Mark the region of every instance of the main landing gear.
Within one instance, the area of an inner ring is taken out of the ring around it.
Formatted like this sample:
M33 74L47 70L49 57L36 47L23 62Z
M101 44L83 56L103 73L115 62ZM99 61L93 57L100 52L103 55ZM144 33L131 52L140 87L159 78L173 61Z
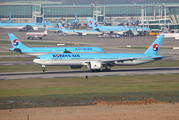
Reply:
M46 71L45 66L46 65L42 65L43 69L43 73L44 72Z
M105 69L101 69L103 70L101 71L108 72L112 70L108 68L108 65L103 66L105 67Z

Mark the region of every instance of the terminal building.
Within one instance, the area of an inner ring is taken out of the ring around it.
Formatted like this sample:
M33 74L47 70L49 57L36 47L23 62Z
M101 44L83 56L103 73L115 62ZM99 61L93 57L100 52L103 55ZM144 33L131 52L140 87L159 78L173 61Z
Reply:
M5 2L0 2L0 16L1 20L8 20L9 16L9 12L11 15L12 22L41 22L43 21L55 23L67 21L74 20L75 14L75 12L77 12L77 16L78 22L84 23L88 23L87 22L86 16L87 17L95 18L101 24L105 22L110 23L112 23L112 25L120 24L122 22L126 23L134 20L137 19L140 21L139 26L149 27L153 30L161 30L165 28L175 30L179 30L179 3L161 3L139 4L92 4L94 3L88 4L63 4L60 2L44 1L38 0L40 1L31 1L25 0L27 1Z

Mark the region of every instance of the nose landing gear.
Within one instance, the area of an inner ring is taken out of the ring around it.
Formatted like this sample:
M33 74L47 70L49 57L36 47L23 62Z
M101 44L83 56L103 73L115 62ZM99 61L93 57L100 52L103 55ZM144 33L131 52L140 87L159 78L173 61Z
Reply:
M43 69L43 73L44 72L46 71L45 66L46 65L42 65Z

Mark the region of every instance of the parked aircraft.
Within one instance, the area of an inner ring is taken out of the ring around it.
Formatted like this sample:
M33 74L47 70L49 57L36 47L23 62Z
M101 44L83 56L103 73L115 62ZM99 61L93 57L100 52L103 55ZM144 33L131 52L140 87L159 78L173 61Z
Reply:
M43 28L43 25L44 23L0 23L0 28L16 28L20 30L18 31L26 30L30 30L30 29L34 30L38 30L39 28ZM47 25L51 27L54 27L55 25L51 23L45 23Z
M21 43L21 41L12 33L8 33L9 37L11 41L11 43L13 47L14 48L10 48L10 50L20 53L25 54L32 56L36 56L49 53L103 53L106 51L101 48L95 47L32 47L34 48L27 47Z
M172 38L179 39L179 33L160 33L165 35L164 38ZM156 36L159 37L161 35Z
M105 33L109 33L107 34L113 33L123 35L127 34L138 35L142 33L143 31L144 33L152 30L149 28L142 27L128 26L101 26L93 19L89 19L91 18L87 17L88 23L90 27L92 27L93 30L95 30Z
M7 21L1 21L1 23L11 23L11 13L9 13L9 20Z
M74 26L78 25L77 22L77 12L75 12L75 20L69 21L68 20L66 24L68 25L66 26Z
M49 27L45 25L47 24L44 24L44 30L47 29L47 31L54 31L54 33L60 32L60 28L59 25L56 27ZM70 29L71 28L63 27L66 29Z
M109 71L108 67L117 66L127 66L143 64L151 62L158 60L160 60L164 58L164 56L158 55L157 55L162 43L164 36L165 35L161 35L161 36L157 38L147 50L143 53L99 53L85 53L87 54L79 53L64 53L58 54L60 53L54 53L46 54L38 56L33 61L34 63L42 65L44 73L45 71L45 66L69 66L73 69L80 68L83 66L87 66L89 70L99 70L103 67L105 67L105 71Z
M96 34L100 35L98 34L102 34L102 33L95 30L72 30L66 29L59 23L57 24L59 25L61 32L62 30L62 32L64 36L71 35L85 35Z
M34 38L38 38L41 39L46 36L48 35L47 29L47 27L43 33L41 32L27 32L26 35L27 40L28 39L32 38L33 41Z

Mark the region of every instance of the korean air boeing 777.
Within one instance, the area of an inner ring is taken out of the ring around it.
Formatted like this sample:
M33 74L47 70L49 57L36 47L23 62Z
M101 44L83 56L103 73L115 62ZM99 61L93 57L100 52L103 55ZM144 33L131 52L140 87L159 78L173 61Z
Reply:
M93 34L94 35L95 34L100 35L98 34L102 34L102 33L95 30L73 30L65 29L59 22L58 24L60 28L60 32L61 30L64 36L71 35L86 35Z
M64 53L58 54L60 53L46 54L38 56L32 61L34 62L41 65L44 69L43 70L45 73L45 66L69 66L72 68L81 68L82 66L86 66L91 70L99 70L103 67L105 67L105 71L109 71L108 67L117 66L129 66L143 64L151 62L158 60L160 60L164 58L164 56L158 55L157 55L162 43L164 36L165 35L161 35L161 36L157 38L149 48L143 53L85 53L87 54L81 53Z
M21 53L26 54L32 56L36 56L49 53L103 53L106 51L101 48L95 47L35 47L33 48L27 47L21 43L21 41L12 33L8 33L9 37L11 41L11 43L13 47L14 48L10 48L10 50Z
M11 13L9 13L9 20L7 21L3 21L0 23L11 23Z
M0 28L16 28L20 30L21 30L25 27L27 26L31 26L33 29L34 30L38 30L39 28L43 28L43 25L44 23L4 23L0 23ZM55 25L51 23L45 23L46 24L46 25L51 27L55 27Z
M123 35L126 33L130 32L131 33L134 35L139 35L140 32L147 32L152 30L149 28L143 27L127 26L100 26L95 20L88 17L87 16L88 23L90 28L91 26L93 30L96 30L100 32L107 33L113 33Z

